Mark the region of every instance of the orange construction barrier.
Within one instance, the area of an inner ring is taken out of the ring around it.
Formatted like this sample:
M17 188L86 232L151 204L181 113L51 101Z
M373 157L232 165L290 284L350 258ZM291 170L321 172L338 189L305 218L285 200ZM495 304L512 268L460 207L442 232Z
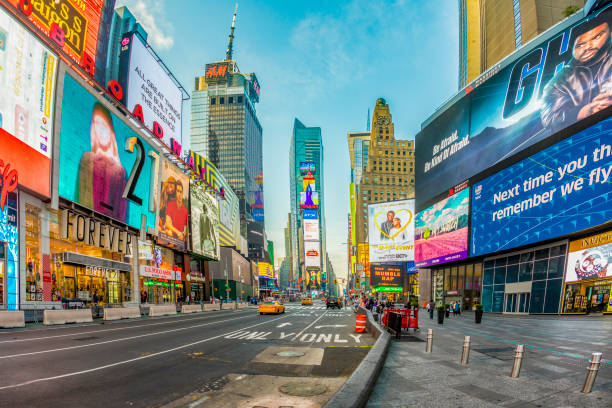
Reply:
M366 318L367 318L365 314L359 314L356 317L355 333L362 333L366 331Z

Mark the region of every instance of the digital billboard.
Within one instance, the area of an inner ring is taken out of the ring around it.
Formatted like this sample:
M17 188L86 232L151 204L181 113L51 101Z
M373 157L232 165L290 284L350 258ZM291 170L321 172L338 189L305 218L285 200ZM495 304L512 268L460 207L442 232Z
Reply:
M220 219L219 230L219 238L221 246L234 246L238 247L240 244L240 226L239 199L231 188L222 174L211 161L195 152L190 151L188 160L188 164L203 180L202 186L218 196L219 214Z
M34 24L39 31L59 45L63 43L62 48L78 65L86 67L90 74L94 74L95 61L98 42L98 32L102 10L105 5L104 0L47 0L28 1L18 0L7 0L15 8L14 12L21 17L27 19Z
M65 74L64 81L61 120L59 161L58 194L62 197L136 228L141 229L141 215L146 215L146 226L151 229L155 227L156 197L157 186L154 182L157 178L159 167L158 153L141 137L124 122L108 109L106 103L101 102L69 75Z
M157 222L158 234L158 242L183 250L185 249L188 232L189 192L189 177L169 161L164 159L161 164L161 182L159 198Z
M304 241L305 259L305 268L321 268L320 246L320 242L316 241Z
M300 207L308 209L315 209L319 207L319 192L307 191L305 192L300 192Z
M316 220L318 219L318 215L317 210L304 209L302 213L303 215L303 219L306 220Z
M368 226L369 248L369 262L391 262L414 261L414 200L406 200L373 204L368 205Z
M403 273L405 270L404 265L382 264L371 263L370 268L370 285L373 287L383 286L392 287L399 287L403 286Z
M259 261L258 266L259 277L270 278L272 279L275 278L274 270L273 266L269 263L265 262L260 262Z
M469 187L430 206L417 214L415 222L415 264L418 268L467 258L468 240Z
M319 241L319 221L315 220L303 219L303 237L304 241Z
M300 174L303 176L309 174L307 173L315 174L316 168L316 166L314 162L308 161L310 162L300 162L299 165Z
M602 224L612 220L612 177L612 118L608 118L509 167L473 185L471 224L471 255L481 255L555 238Z
M612 9L608 7L596 15L592 15L572 26L561 25L555 30L550 30L546 36L523 51L521 55L480 84L468 87L466 94L423 128L416 138L416 176L417 206L419 210L438 194L463 181L470 178L576 122L612 105L612 43L610 39L610 23L612 19Z
M129 110L142 119L145 126L157 135L163 135L162 140L170 147L172 138L181 143L182 105L182 91L176 83L166 71L137 34L130 33L123 36L120 58L120 75L119 82L124 90L122 102ZM138 106L142 110L137 110Z
M612 277L612 230L608 232L570 242L565 281L572 282L584 280L601 279L608 277Z
M218 231L219 217L218 203L215 197L205 191L203 187L191 179L190 186L190 202L192 249L194 253L205 256L212 260L219 260L220 256L219 233Z
M0 100L0 128L7 132L3 137L9 135L26 144L30 149L24 149L24 155L20 158L38 171L30 173L37 179L25 184L27 175L25 171L21 172L20 184L46 196L50 196L50 175L53 122L53 113L55 102L55 84L57 72L57 56L41 43L9 14L0 7L0 85L2 89L2 96ZM6 158L8 154L8 146L0 146L0 154ZM13 158L13 169L17 163Z

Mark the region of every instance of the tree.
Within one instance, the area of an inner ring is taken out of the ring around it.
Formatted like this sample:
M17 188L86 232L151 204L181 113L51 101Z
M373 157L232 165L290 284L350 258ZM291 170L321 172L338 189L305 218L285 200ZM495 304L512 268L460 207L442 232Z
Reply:
M577 6L571 5L569 6L568 6L563 10L563 14L565 18L566 18L572 15L581 9Z

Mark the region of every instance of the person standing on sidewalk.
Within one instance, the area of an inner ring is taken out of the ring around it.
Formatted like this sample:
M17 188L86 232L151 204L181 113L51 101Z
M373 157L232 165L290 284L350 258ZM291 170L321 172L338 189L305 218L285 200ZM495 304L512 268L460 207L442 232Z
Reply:
M455 306L455 313L458 317L461 313L461 307L459 302L457 301L454 306Z
M427 305L427 311L428 309L430 319L433 319L434 313L434 303L431 299Z

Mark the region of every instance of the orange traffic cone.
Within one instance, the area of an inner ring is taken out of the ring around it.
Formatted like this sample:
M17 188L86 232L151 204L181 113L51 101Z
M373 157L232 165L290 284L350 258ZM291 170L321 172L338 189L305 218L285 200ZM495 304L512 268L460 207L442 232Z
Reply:
M366 315L364 314L358 314L356 317L355 333L362 333L366 331Z

